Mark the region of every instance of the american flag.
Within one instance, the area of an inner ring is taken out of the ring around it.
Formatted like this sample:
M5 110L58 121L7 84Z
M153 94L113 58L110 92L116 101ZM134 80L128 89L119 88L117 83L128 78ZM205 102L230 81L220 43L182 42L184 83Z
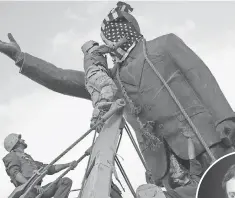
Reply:
M133 11L133 8L128 4L124 2L119 1L117 4L117 9L122 10L120 11L131 12Z
M107 40L112 43L114 43L118 42L120 38L125 37L129 40L125 43L116 50L115 53L118 62L122 62L127 56L130 51L138 40L143 37L134 27L121 13L120 10L127 11L129 10L127 8L131 9L131 12L133 9L127 4L122 5L124 6L125 9L122 9L123 7L118 7L110 12L108 16L104 19L101 30L102 33L105 38L104 41L107 45Z

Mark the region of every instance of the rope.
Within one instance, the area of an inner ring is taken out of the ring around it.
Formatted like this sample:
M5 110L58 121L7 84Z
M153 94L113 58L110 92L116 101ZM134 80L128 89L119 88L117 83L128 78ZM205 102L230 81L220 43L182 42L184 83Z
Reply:
M74 192L82 190L80 189L72 189L74 190L70 190L70 192Z
M135 198L136 198L136 194L133 187L132 186L128 178L128 177L125 172L118 158L115 156L115 161L117 164L119 168L119 169L121 172L123 176L123 177L125 180L130 190L134 197Z
M47 187L44 191L44 192L48 190L56 183L62 178L70 171L72 170L70 166L66 171L65 171L53 182L48 186ZM77 163L79 163L89 154L86 153L82 155L77 161ZM44 193L37 195L37 197L35 198L41 198L43 194ZM75 191L74 189L73 191ZM71 190L70 192L72 192Z
M146 42L145 38L144 40L143 38L143 50L145 58L152 69L162 82L175 102L186 119L190 125L197 136L201 143L204 147L210 157L211 157L212 161L212 162L216 160L215 156L213 154L210 150L200 133L198 131L196 127L184 109L178 100L173 92L164 79L158 71L154 66L152 62L149 59L147 55Z
M125 99L128 103L130 107L131 111L131 113L136 119L140 127L140 130L142 134L150 140L151 140L150 144L153 146L153 150L155 147L156 149L159 148L159 144L162 144L161 140L152 134L147 130L144 128L145 124L143 124L138 115L141 111L140 105L139 107L135 106L133 101L132 100L128 95L126 90L120 78L120 65L119 63L115 63L117 64L117 68L116 77L119 84L121 88L122 93Z
M133 137L131 132L127 124L125 126L125 130L126 130L129 137L138 155L143 165L147 172L148 171L149 171L146 163L137 145L134 139L134 137Z
M82 195L85 183L85 181L87 178L86 177L89 169L89 165L91 160L91 154L90 154L87 165L85 173L83 179L81 189L79 192L78 197L80 197ZM97 132L95 129L95 131L92 142L91 150L90 151L92 150L95 143L95 140Z
M111 167L113 168L113 173L116 179L120 185L123 191L125 192L125 189L122 184L120 180L119 179L115 166ZM116 153L117 156L118 149L119 149L122 138L123 132L123 128L120 129L120 134L118 143L117 148L115 153Z
M117 153L120 146L120 145L122 138L123 133L123 129L121 129L119 140L117 147L116 152Z
M28 195L29 193L40 180L46 175L48 170L50 166L54 164L56 162L66 154L73 148L82 140L96 128L99 124L103 122L103 120L102 120L96 124L91 128L84 134L78 139L70 146L63 152L57 157L49 164L44 168L44 170L39 177L36 178L26 191L22 196L23 197Z

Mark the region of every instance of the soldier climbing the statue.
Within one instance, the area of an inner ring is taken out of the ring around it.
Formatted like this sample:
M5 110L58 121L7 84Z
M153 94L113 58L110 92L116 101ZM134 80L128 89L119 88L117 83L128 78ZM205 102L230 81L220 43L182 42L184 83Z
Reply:
M91 121L90 127L94 126L99 118L105 114L109 109L113 101L117 91L116 85L112 79L110 71L108 69L107 59L105 54L112 53L114 47L118 46L126 40L122 40L117 44L111 48L105 45L99 46L99 43L91 40L83 44L82 49L84 56L84 61L85 81L85 85L88 92L90 93L92 102L94 108ZM98 133L101 130L100 125L97 129Z
M141 150L149 169L147 173L150 182L158 185L162 182L167 190L163 195L167 197L195 198L198 179L214 160L232 151L234 145L235 115L232 109L211 72L203 62L180 38L173 34L169 34L159 37L147 42L141 33L137 20L129 13L133 10L129 5L119 1L116 7L111 11L102 23L101 36L106 44L110 48L123 37L128 38L127 42L114 49L112 56L117 63L116 68L111 70L115 76L113 80L118 88L116 97L124 97L128 104L125 110L126 119L135 131ZM57 67L50 63L22 51L13 37L9 34L10 43L0 42L0 52L10 57L20 69L20 73L40 84L52 90L60 93L85 99L91 99L89 92L85 89L85 72L73 70L65 70Z

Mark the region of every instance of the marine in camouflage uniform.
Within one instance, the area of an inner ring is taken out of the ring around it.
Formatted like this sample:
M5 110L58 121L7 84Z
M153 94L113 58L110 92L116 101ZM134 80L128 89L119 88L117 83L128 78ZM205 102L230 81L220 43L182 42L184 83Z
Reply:
M27 144L25 142L21 137L21 135L17 134L9 134L4 141L4 145L5 149L9 152L3 159L7 174L11 178L11 182L16 186L14 187L19 187L24 184L33 176L34 172L38 170L47 166L47 164L34 160L29 154L25 153L25 149L27 148ZM41 186L42 181L39 182L29 194L27 198L35 198L39 194L43 194L41 198L52 198L50 197L59 198L68 198L72 185L72 180L66 177L63 177L56 182L51 185L51 183L44 186ZM60 171L69 167L73 169L79 164L75 161L67 164L54 165L49 168L47 174L52 175Z
M112 102L117 91L117 87L110 76L106 56L103 55L112 51L110 48L104 45L100 46L97 42L91 40L82 45L82 50L84 54L84 61L85 81L85 85L88 92L91 94L92 104L94 108L92 116L91 123L90 127L92 127L103 114L109 109L111 102Z

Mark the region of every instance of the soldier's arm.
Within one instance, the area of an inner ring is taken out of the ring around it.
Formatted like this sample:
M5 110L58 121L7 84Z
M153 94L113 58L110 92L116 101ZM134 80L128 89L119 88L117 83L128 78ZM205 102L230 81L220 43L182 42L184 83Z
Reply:
M18 172L15 177L15 180L20 183L23 184L27 182L27 179L19 172Z
M20 69L20 73L26 76L32 80L56 92L68 95L82 98L86 99L90 99L90 95L85 88L84 72L72 70L61 69L52 64L31 55L27 53L22 53L20 47L11 34L7 34L10 41L9 43L4 42L0 41L0 52L6 55L16 62L16 64Z
M3 157L3 160L6 170L7 174L9 175L12 180L15 180L20 183L23 184L27 182L27 180L21 173L21 164L19 159L18 156L13 153L8 154L4 159Z
M58 164L50 166L48 170L47 175L52 175L57 173L71 166L73 162L69 163L63 164ZM46 165L48 164L43 164L44 167L48 166ZM36 163L40 163L42 162L38 162Z
M54 165L52 169L48 172L51 176L52 175L61 171L69 167L70 165L70 163L66 163L68 164L60 164Z

